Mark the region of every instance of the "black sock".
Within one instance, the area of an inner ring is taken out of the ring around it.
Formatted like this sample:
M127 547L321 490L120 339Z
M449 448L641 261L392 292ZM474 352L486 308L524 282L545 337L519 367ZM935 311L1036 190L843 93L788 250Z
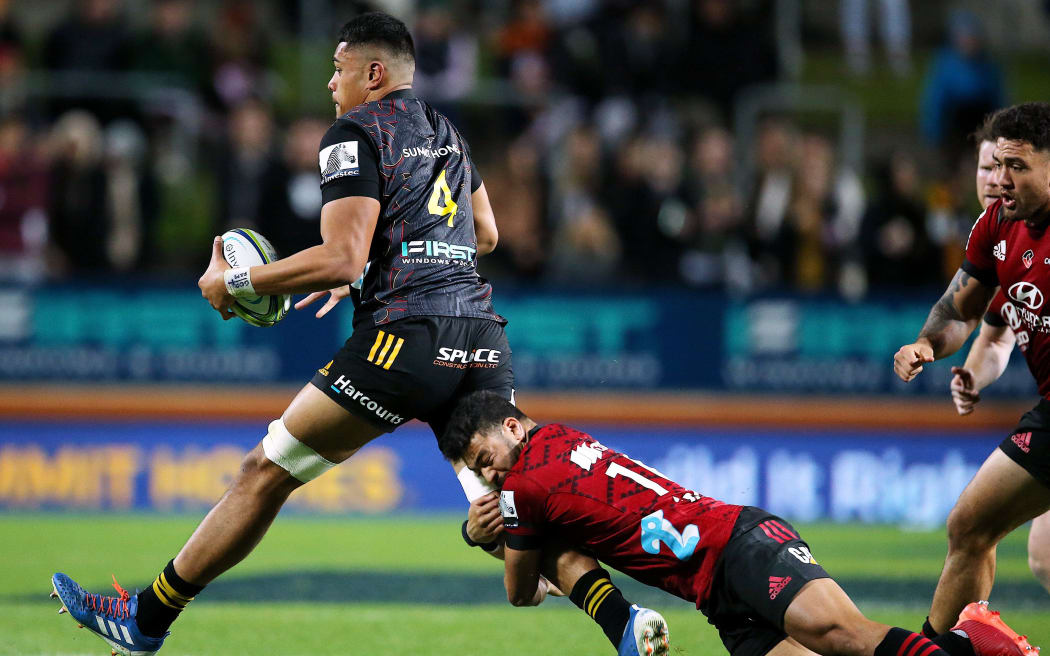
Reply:
M922 629L922 635L923 635L931 640L939 635L933 628L929 620L929 617L927 616L923 624Z
M618 647L623 636L630 616L630 605L623 597L619 589L611 583L609 573L601 568L597 568L582 576L574 586L569 596L573 603L586 612L601 628L614 647Z
M950 630L931 639L932 641L951 656L975 656L975 651L969 638L958 634Z
M182 610L204 587L187 582L176 574L173 561L170 561L155 581L138 595L138 609L136 615L136 621L140 630L147 636L162 637Z
M875 648L874 656L948 656L938 645L922 635L900 628L891 628L881 643Z

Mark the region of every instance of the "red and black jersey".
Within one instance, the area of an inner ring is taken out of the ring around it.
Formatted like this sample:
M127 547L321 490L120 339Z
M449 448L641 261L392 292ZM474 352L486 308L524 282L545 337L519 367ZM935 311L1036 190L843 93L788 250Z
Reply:
M474 228L471 194L481 186L481 178L472 163L466 142L451 121L405 89L353 108L333 123L321 143L319 159L323 203L349 196L366 196L378 199L381 208L372 239L360 301L353 322L380 325L411 316L443 316L484 318L506 323L493 309L491 285L476 272L477 240Z
M1050 399L1050 313L1047 313L1046 293L1050 292L1050 240L1043 239L1047 227L1033 228L1018 220L1014 221L1006 219L1001 212L1002 201L997 201L984 211L973 226L967 245L963 270L987 286L999 286L1000 290L986 314L986 320L997 325L1008 324L1015 334L1042 395Z
M558 423L535 429L503 485L500 503L510 549L541 549L544 536L552 535L588 549L601 561L646 584L658 587L699 605L708 597L714 566L726 545L741 508L685 489L649 467L604 446L588 435Z

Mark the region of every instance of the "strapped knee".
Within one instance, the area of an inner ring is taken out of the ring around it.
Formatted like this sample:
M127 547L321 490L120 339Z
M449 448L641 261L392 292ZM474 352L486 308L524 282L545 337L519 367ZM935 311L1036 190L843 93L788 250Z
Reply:
M295 478L306 483L326 472L336 464L324 458L314 450L291 435L281 418L270 423L267 434L263 440L264 452L268 459L287 471Z

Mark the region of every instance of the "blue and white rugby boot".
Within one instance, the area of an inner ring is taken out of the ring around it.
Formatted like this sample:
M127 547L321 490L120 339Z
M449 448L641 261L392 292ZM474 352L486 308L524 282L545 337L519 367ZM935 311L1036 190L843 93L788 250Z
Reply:
M123 656L152 656L160 649L168 633L159 638L143 635L139 629L135 617L138 606L138 595L132 595L114 580L113 584L120 597L110 597L89 593L63 573L55 573L52 577L53 590L50 597L59 598L62 604L59 614L68 612L81 628L87 628L110 645L112 654L119 654Z
M630 618L625 629L624 635L618 648L618 656L666 656L669 651L669 631L666 621L658 612L632 604L630 612Z

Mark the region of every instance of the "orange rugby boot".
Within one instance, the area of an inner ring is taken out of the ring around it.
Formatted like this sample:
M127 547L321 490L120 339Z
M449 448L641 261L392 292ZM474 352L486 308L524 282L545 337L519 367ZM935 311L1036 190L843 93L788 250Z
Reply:
M999 612L990 610L987 601L979 601L967 605L960 614L957 624L950 630L964 633L969 638L977 656L1038 656L1040 649L1029 644L1026 636L1020 635L1009 627L1001 618Z

